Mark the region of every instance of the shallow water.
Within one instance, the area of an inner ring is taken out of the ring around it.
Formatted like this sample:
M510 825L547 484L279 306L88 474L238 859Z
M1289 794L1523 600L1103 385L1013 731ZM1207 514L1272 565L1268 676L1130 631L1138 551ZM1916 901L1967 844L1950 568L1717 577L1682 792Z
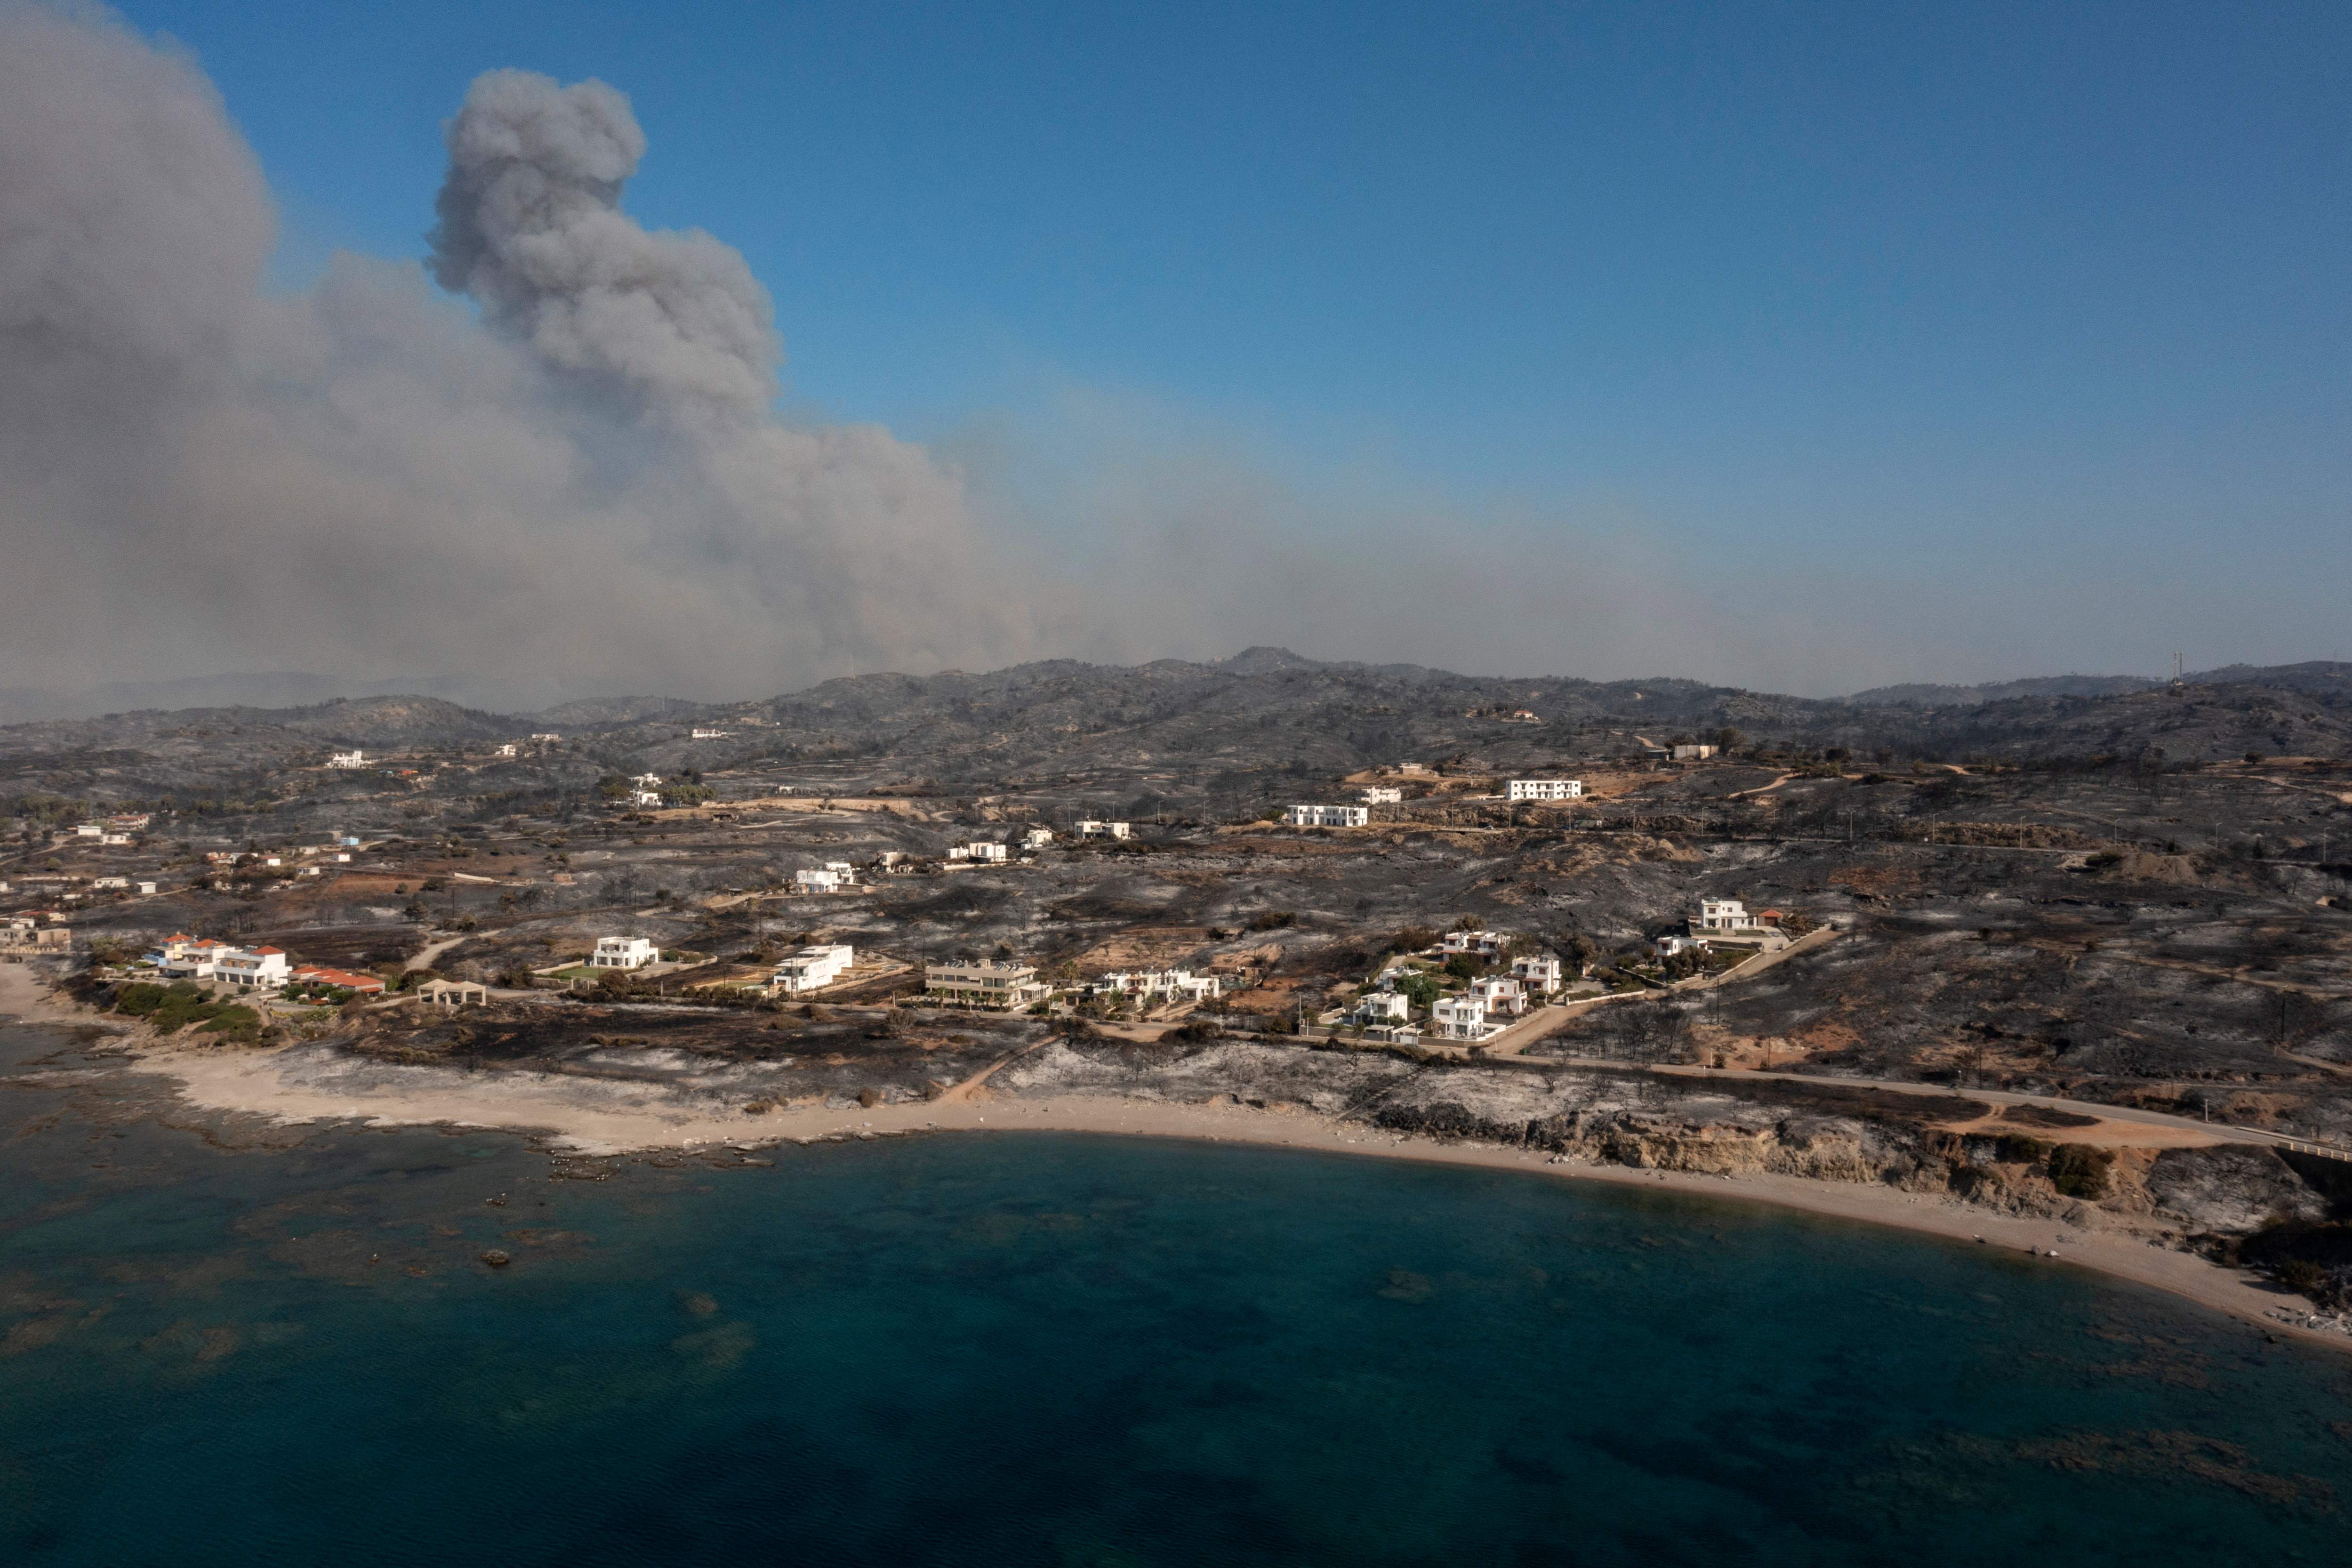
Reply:
M619 1163L607 1181L551 1180L551 1162L512 1135L301 1128L292 1148L256 1151L219 1122L162 1123L152 1082L89 1067L58 1034L0 1028L0 1563L35 1564L872 1563L979 1564L2340 1562L2352 1517L2352 1360L2286 1344L2165 1297L1973 1247L1727 1203L1494 1173L1251 1148L1040 1133L974 1134L775 1152L772 1168Z

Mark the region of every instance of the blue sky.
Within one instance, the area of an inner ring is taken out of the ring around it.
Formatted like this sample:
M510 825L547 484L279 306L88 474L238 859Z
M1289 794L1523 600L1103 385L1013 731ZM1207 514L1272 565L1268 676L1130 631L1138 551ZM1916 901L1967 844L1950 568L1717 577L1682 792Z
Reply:
M283 281L305 281L335 247L415 256L443 166L438 128L478 71L511 64L627 91L652 142L628 205L648 225L704 227L742 250L776 298L792 403L949 446L1003 445L1007 505L1066 506L1092 443L1211 450L1344 513L1354 497L1408 493L1517 546L1606 518L1671 539L1675 554L1822 614L1806 584L1920 604L1939 630L1897 674L1968 679L2072 667L2153 670L2184 642L2192 665L2352 655L2340 592L2351 566L2352 7L2165 5L1136 5L318 4L135 0L123 15L194 52L258 153L284 211Z

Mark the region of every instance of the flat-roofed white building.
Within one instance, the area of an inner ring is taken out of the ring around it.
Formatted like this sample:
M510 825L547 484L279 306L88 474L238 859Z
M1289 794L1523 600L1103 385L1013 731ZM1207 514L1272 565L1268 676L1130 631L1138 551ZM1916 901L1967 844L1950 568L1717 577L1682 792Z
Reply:
M1530 801L1551 802L1580 799L1584 792L1581 780L1565 779L1513 779L1507 782L1507 798L1512 802Z
M1367 826L1369 821L1369 808L1360 805L1294 805L1286 811L1285 819L1288 826L1313 827L1356 827Z
M794 889L801 893L833 893L845 890L856 885L855 868L849 862L835 861L817 868L803 868L794 872Z
M1410 998L1402 993L1393 991L1372 991L1359 997L1349 1016L1355 1022L1364 1026L1401 1023L1410 1019Z
M1512 973L1529 992L1538 994L1547 994L1559 987L1562 978L1562 963L1558 957L1550 955L1537 956L1529 955L1513 960Z
M362 750L354 751L331 752L326 764L328 768L341 769L359 769L367 765Z
M854 965L854 950L850 944L823 944L802 948L778 963L772 979L776 989L786 994L796 994L818 990L834 984Z
M1402 790L1394 786L1369 786L1360 791L1360 798L1367 806L1389 804L1401 804L1402 799Z
M1718 749L1715 744L1700 743L1675 743L1671 748L1671 760L1679 761L1706 760L1717 754Z
M1432 1006L1431 1031L1436 1037L1449 1040L1475 1042L1487 1038L1500 1031L1488 1022L1485 1003L1477 994L1441 998Z
M1088 819L1077 824L1077 832L1082 838L1107 837L1115 839L1125 840L1130 836L1131 828L1129 823L1121 821L1106 821Z
M948 854L948 859L991 864L1006 862L1009 851L1004 844L983 841L973 841L966 844L951 847Z
M1755 925L1745 909L1744 900L1734 899L1701 899L1696 913L1689 918L1689 926L1693 934L1749 930Z
M662 797L657 790L644 788L632 790L630 798L632 806L642 808L656 808L662 805Z
M1503 933L1481 929L1450 931L1443 934L1440 944L1442 951L1449 954L1465 954L1488 958L1496 956L1507 939Z
M989 961L927 963L925 974L926 994L940 1000L983 1007L1010 1008L1030 1005L1045 999L1051 989L1038 981L1034 965Z
M213 978L246 990L275 990L282 987L290 977L290 961L285 951L269 945L248 950L234 949L216 953L213 961Z
M1515 977L1494 976L1475 982L1471 992L1480 999L1486 1014L1490 1018L1504 1016L1517 1017L1524 1015L1528 1007L1527 995L1520 981Z
M1114 972L1102 975L1088 987L1095 994L1140 996L1148 1000L1165 998L1199 1003L1220 995L1222 988L1217 976L1197 975L1183 968L1160 971Z
M611 969L631 970L654 963L658 958L658 951L649 938L607 936L599 939L588 960L589 966Z
M1023 846L1024 849L1033 851L1050 846L1055 840L1055 834L1049 827L1033 826L1025 830L1023 836Z

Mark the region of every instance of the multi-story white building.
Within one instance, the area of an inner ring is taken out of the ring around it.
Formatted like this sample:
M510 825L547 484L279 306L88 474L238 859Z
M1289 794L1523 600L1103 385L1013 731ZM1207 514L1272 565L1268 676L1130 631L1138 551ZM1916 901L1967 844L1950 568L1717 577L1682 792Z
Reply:
M1445 932L1441 940L1441 950L1449 954L1465 954L1491 959L1496 955L1507 939L1504 934L1486 930L1457 930Z
M1103 837L1123 840L1130 836L1131 826L1128 822L1087 819L1077 824L1077 831L1081 838Z
M1580 798L1583 793L1581 780L1563 779L1514 779L1507 782L1507 798L1512 802L1531 801L1545 802L1562 801Z
M1004 844L983 841L973 841L963 845L951 847L948 855L949 860L962 860L976 863L1004 863L1008 858L1008 849Z
M803 868L794 872L794 889L801 893L835 893L856 886L856 870L850 863L843 861L828 862L821 868Z
M1095 994L1140 996L1148 1001L1163 998L1198 1003L1219 996L1222 989L1219 978L1210 975L1196 975L1181 968L1160 971L1115 972L1102 975L1088 987Z
M515 742L503 742L495 749L494 755L503 758L513 758L519 754L519 745Z
M1352 1021L1365 1026L1402 1023L1410 1017L1410 999L1402 993L1391 991L1372 991L1360 996L1350 1013Z
M1515 977L1496 976L1479 980L1473 984L1471 993L1479 998L1488 1017L1520 1016L1526 1013L1528 1005L1527 994L1520 981Z
M632 806L641 808L656 808L662 805L662 796L656 789L638 788L631 792L630 799Z
M772 984L777 990L792 995L814 991L834 984L854 965L854 950L850 944L830 944L803 947L777 964Z
M1023 846L1024 849L1034 851L1049 846L1055 841L1055 835L1051 829L1041 826L1029 827L1023 835Z
M175 933L165 938L160 948L146 956L160 973L169 978L204 979L213 977L216 957L235 951L231 944L182 933Z
M246 990L274 990L282 988L290 976L290 961L284 950L270 946L261 946L251 950L235 949L216 953L213 961L213 978Z
M1031 1005L1046 998L1051 989L1037 981L1034 966L1020 963L991 962L927 963L925 987L927 995L944 1001L985 1007L1010 1008Z
M1700 899L1697 912L1689 918L1689 928L1693 935L1757 929L1745 908L1743 900L1735 899Z
M1529 992L1538 994L1548 994L1559 987L1562 978L1562 965L1559 959L1551 955L1522 956L1513 961L1512 973Z
M608 937L599 939L588 961L591 967L631 970L655 963L658 958L658 951L650 939L640 937Z
M1474 994L1460 996L1442 998L1432 1006L1431 1031L1439 1038L1460 1041L1477 1041L1485 1039L1498 1031L1488 1023L1484 1001Z
M337 769L357 769L367 766L363 752L361 749L348 752L331 752L326 767Z
M1360 805L1294 805L1286 811L1285 820L1289 826L1315 827L1356 827L1368 826L1369 809Z
M1360 798L1367 806L1388 804L1400 804L1402 799L1402 788L1391 786L1370 786L1361 790Z

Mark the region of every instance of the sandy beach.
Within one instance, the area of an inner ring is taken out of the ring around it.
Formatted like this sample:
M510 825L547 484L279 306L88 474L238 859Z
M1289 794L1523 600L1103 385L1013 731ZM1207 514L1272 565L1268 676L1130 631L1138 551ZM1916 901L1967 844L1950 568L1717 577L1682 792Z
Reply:
M2297 1340L2352 1352L2352 1335L2302 1326L2308 1304L2246 1271L2224 1268L2121 1227L2084 1230L1886 1187L1772 1175L1716 1176L1579 1162L1507 1145L1408 1137L1294 1109L1261 1110L1232 1103L1185 1104L1117 1096L998 1097L978 1079L935 1100L841 1110L793 1106L758 1116L699 1114L646 1085L538 1073L453 1074L444 1068L363 1067L319 1046L247 1050L181 1046L121 1031L134 1069L170 1078L191 1106L295 1125L342 1120L373 1127L446 1125L505 1129L539 1137L561 1152L596 1156L695 1147L749 1150L778 1142L961 1131L1080 1132L1249 1143L1331 1153L1411 1160L1759 1203L2035 1255L2048 1268L2077 1267L2168 1292ZM0 1012L36 1022L90 1025L92 1015L55 1000L23 965L0 965Z

